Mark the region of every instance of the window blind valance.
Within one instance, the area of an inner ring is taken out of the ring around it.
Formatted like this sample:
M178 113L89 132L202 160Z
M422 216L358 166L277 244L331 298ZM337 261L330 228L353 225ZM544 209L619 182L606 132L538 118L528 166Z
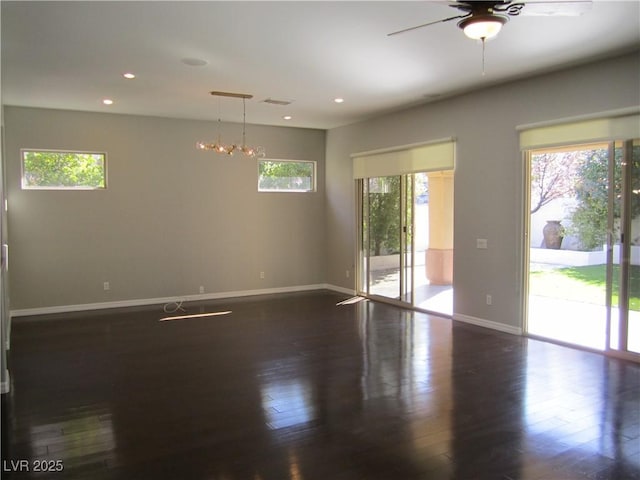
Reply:
M379 151L352 155L354 179L400 175L412 173L453 169L455 158L455 143L453 139L447 139L432 143L389 151Z
M520 148L524 150L575 144L624 139L634 139L640 137L640 113L591 119L559 124L529 128L520 126Z

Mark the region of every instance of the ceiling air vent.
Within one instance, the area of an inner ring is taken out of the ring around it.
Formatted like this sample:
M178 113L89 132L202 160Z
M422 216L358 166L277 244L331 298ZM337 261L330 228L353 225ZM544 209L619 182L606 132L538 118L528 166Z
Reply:
M275 105L284 106L288 105L292 103L292 101L286 100L281 100L269 98L263 100L263 104L264 103Z

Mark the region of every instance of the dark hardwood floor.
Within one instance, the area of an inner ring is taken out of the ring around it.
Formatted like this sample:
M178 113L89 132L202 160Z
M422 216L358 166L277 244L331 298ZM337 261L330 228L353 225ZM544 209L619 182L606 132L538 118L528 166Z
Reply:
M374 302L335 306L346 296L324 291L219 301L186 306L189 314L231 309L229 315L160 322L162 307L17 319L14 324L10 360L12 389L3 399L3 478L102 479L304 480L399 479L640 479L640 365L536 340L513 336ZM63 468L62 472L34 472L35 467Z

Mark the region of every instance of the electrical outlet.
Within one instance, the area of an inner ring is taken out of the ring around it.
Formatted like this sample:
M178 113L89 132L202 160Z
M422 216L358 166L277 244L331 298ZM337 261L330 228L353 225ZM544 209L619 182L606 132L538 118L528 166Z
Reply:
M486 295L486 304L488 305L492 305L492 296L490 295Z
M205 293L205 291L204 286L200 286L199 289L199 293L201 294Z
M349 278L350 276L350 272L347 268L346 273L346 278Z
M110 282L106 281L103 283L103 287L104 291L109 291L110 289Z
M264 279L265 277L265 273L266 272L262 271L260 273L260 279Z
M476 243L477 250L478 249L486 249L488 248L488 244L487 239L477 238Z

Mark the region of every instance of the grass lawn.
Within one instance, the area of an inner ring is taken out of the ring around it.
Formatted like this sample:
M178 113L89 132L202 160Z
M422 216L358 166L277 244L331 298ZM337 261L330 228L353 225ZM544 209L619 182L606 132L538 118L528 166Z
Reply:
M605 277L606 273L605 264L580 267L565 267L552 270L531 272L530 277L530 294L548 297L565 299L585 303L589 303L601 305L605 305ZM630 269L630 310L640 311L640 266L632 265ZM619 272L619 266L614 265L613 278L613 295L612 302L613 306L618 306Z

